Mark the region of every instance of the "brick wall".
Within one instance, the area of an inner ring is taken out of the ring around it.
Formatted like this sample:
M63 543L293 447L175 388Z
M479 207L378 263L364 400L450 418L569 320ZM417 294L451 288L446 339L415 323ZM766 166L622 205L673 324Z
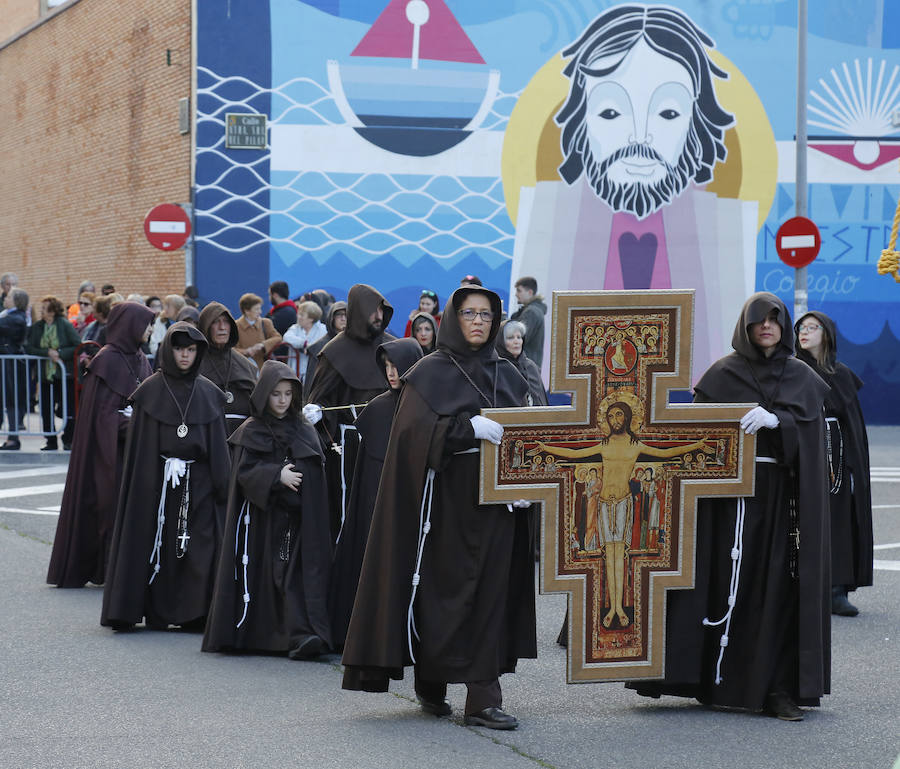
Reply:
M40 0L0 0L0 42L5 41L39 18L41 6Z
M178 132L178 99L190 96L191 70L190 2L186 0L80 0L0 50L0 206L0 272L17 272L20 286L35 297L51 292L71 303L82 279L113 283L121 293L180 293L184 285L184 251L160 252L149 245L143 236L142 221L147 211L158 202L189 202L191 137Z

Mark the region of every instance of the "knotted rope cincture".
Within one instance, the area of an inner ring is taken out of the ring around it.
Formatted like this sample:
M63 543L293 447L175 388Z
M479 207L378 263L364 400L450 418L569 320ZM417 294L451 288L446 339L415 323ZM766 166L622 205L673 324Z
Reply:
M900 254L896 249L898 237L898 230L900 230L900 199L899 199L887 248L883 250L877 264L877 271L879 275L890 274L894 277L896 282L900 283Z
M423 492L422 503L420 509L420 522L416 564L412 580L412 587L411 596L408 608L408 645L411 661L416 662L413 647L413 635L418 641L419 635L416 627L414 615L414 604L420 579L420 572L425 542L431 527L431 516L435 471L429 467L427 472Z
M729 641L729 633L732 616L737 597L743 548L743 533L745 513L745 501L742 497L737 499L737 504L734 539L731 555L732 564L730 586L727 602L728 608L725 614L721 619L714 621L704 618L702 624L708 627L725 625L724 631L720 639L720 649L716 666L715 684L719 685L722 681L721 668Z
M242 596L243 602L243 612L240 621L236 624L236 628L240 628L247 616L250 599L249 583L248 578L249 550L249 532L251 519L250 512L250 501L245 499L241 510L241 514L238 518L235 539L235 580L237 580L237 554L240 537L240 528L243 523L244 529L244 547L241 559L243 574L243 582L244 588Z
M173 490L179 486L183 477L188 473L188 467L195 460L185 460L175 457L161 457L164 461L162 485L157 513L157 527L153 549L150 556L149 563L153 565L153 572L150 577L148 584L152 584L161 567L161 557L163 530L165 522L165 510L167 495L167 487L170 483ZM190 482L188 477L186 482Z

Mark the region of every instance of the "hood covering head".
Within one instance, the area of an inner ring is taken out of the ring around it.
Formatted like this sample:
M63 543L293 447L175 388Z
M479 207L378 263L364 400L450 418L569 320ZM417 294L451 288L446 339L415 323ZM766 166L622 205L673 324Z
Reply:
M385 368L385 360L389 360L396 368L401 379L406 373L424 354L421 347L414 338L404 338L389 341L381 344L376 350L376 359L383 372ZM385 381L388 381L385 372Z
M141 347L148 325L154 321L154 312L144 305L133 302L122 302L114 304L109 313L106 325L106 342L126 354L134 354Z
M763 321L772 309L777 311L777 321L782 330L781 339L771 358L794 355L794 337L792 331L790 314L784 302L772 293L766 292L757 292L746 300L735 328L731 345L737 353L750 360L760 360L766 357L763 353L752 341L750 330L751 324Z
M250 397L251 413L254 417L263 418L270 413L267 409L269 396L278 383L284 380L290 381L293 391L293 398L288 413L297 417L300 411L302 398L302 388L301 383L292 368L282 362L274 360L266 360L260 372L259 378Z
M808 311L794 324L795 340L795 345L798 357L808 362L815 361L815 368L822 368L828 372L833 372L837 358L836 341L836 323L827 315L819 311ZM808 318L813 318L822 326L823 334L822 340L824 351L824 365L819 364L812 354L802 349L799 343L799 326Z
M473 357L486 358L496 357L494 344L500 328L502 307L501 299L495 292L478 286L464 286L455 290L448 300L437 337L437 348L445 350L458 358L469 358ZM483 294L489 301L493 316L489 332L484 344L477 350L472 350L463 335L458 312L466 298L473 294Z
M375 288L366 284L356 284L348 291L346 335L358 341L364 342L373 339L368 327L368 320L372 313L380 306L383 311L383 322L379 334L386 330L393 314L393 308Z
M160 369L168 376L175 378L193 378L197 376L200 366L208 348L208 341L198 328L186 322L177 322L169 327L158 351L158 359L160 363ZM189 370L183 371L178 368L175 361L173 347L186 347L196 343L197 353L194 363Z
M337 313L342 312L346 315L347 311L347 303L343 301L337 301L331 305L328 311L325 323L329 338L333 337L338 333L334 326L334 320Z
M196 307L186 306L180 310L176 318L177 321L183 321L191 323L197 327L199 324L200 312Z
M429 351L436 349L437 342L438 326L434 316L425 312L418 312L413 317L411 323L411 337L414 338L417 330L424 322L428 324L432 327L433 336L431 346Z
M230 332L229 341L226 343L225 348L230 348L235 346L239 339L239 332L235 321L227 307L221 303L213 301L206 305L200 313L198 323L198 327L204 335L211 346L214 346L210 337L210 329L212 324L222 315L226 316L230 326Z

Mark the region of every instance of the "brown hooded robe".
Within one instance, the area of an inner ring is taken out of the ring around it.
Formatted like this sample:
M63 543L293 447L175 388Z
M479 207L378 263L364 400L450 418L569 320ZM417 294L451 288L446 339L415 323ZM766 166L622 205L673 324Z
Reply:
M206 651L245 649L289 653L316 635L330 646L327 601L331 546L323 456L316 431L300 414L301 384L293 370L285 364L271 359L264 364L251 397L252 415L228 439L234 450L227 517L214 595L202 648ZM295 394L290 408L281 420L267 410L269 394L281 381L290 381ZM287 463L304 476L297 493L281 484L280 473ZM244 594L250 595L245 605Z
M754 496L747 497L738 587L721 668L721 683L714 683L724 625L703 627L704 617L714 622L726 615L732 568L731 550L735 547L736 499L701 499L697 508L695 589L668 593L665 681L637 682L628 685L644 695L670 694L695 697L704 703L762 710L767 693L784 692L797 704L816 705L830 689L830 581L823 406L828 387L809 367L793 357L793 336L788 307L771 293L759 292L747 299L731 340L734 352L714 363L695 386L695 401L706 403L757 403L780 418L778 427L757 432ZM763 320L772 309L777 310L783 337L768 359L751 341L749 325ZM794 577L791 566L793 504L800 541Z
M196 627L205 621L212 593L215 564L222 537L230 460L222 414L225 399L220 389L198 373L206 347L206 338L193 326L181 321L170 326L158 352L161 369L144 381L131 397L134 409L127 441L121 486L100 624L117 628L139 623L145 616L149 627L164 628L169 624ZM166 456L190 460L189 473L176 488L167 483L159 561L160 568L153 580L159 507ZM175 364L173 344L181 346L197 344L197 357L191 369L183 373ZM179 546L180 508L187 502L187 547ZM176 433L183 417L189 432L182 438Z
M346 515L335 549L329 604L335 648L342 648L349 623L379 484L392 423L401 391L390 389L369 402L355 422L360 441ZM384 371L384 359L391 360L402 378L415 362L423 357L422 348L414 339L397 339L378 346L377 357Z
M851 369L836 360L836 327L832 319L822 312L810 311L795 323L795 333L804 318L813 317L823 326L828 370L797 343L797 357L811 367L832 388L824 400L830 447L830 473L831 575L832 585L845 587L850 591L873 583L873 536L869 452L866 426L857 394L863 383Z
M153 322L153 310L133 302L123 302L112 306L107 323L107 343L90 362L79 401L79 411L75 424L72 451L47 578L47 583L67 588L82 587L89 581L98 585L104 582L120 484L124 446L129 420L121 412L134 390L152 373L149 362L140 348L148 325Z
M512 365L497 356L493 345L499 326L501 306L498 295L478 287L463 287L452 294L441 324L437 351L422 358L406 375L387 448L382 476L343 656L345 689L386 692L390 678L401 679L414 651L418 679L430 682L485 682L515 669L518 658L536 656L533 556L529 549L529 516L501 505L478 505L479 457L470 418L486 406L511 407L524 405L528 385ZM466 296L474 292L487 295L495 315L488 340L475 352L466 344L456 313ZM423 494L430 471L434 471L429 533L425 537L418 585L411 596L420 538ZM415 631L407 620L412 598Z
M208 349L204 357L199 373L214 383L227 395L231 393L233 400L224 402L224 409L226 429L228 436L250 415L250 395L256 383L258 370L246 357L237 352L234 348L238 343L239 333L236 322L226 307L218 302L211 302L204 307L199 316L198 327L208 341ZM223 347L217 347L211 342L210 331L211 324L222 315L226 316L231 329L228 343Z
M379 367L375 354L381 344L395 337L382 331L373 335L368 328L368 318L380 306L383 312L382 330L388 327L394 309L377 290L365 284L355 284L348 292L346 329L326 344L319 355L307 402L326 407L354 404L364 404L386 390L386 383L383 372ZM332 510L331 526L334 542L340 530L350 487L358 448L358 435L353 425L360 409L352 410L348 408L324 412L322 420L316 425L325 451L329 488L329 497ZM340 453L332 449L333 444L343 448Z

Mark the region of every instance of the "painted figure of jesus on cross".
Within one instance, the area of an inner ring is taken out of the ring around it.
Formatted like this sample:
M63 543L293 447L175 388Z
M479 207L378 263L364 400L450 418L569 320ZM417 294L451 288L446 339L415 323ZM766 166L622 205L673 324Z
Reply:
M484 412L506 427L500 447L484 444L481 497L486 502L540 499L543 503L541 591L569 593L569 682L658 678L663 672L665 590L693 586L695 500L701 496L740 496L752 492L754 439L741 433L738 423L749 407L736 404L668 404L668 390L689 390L693 293L688 291L606 292L554 292L551 390L572 392L573 406Z

